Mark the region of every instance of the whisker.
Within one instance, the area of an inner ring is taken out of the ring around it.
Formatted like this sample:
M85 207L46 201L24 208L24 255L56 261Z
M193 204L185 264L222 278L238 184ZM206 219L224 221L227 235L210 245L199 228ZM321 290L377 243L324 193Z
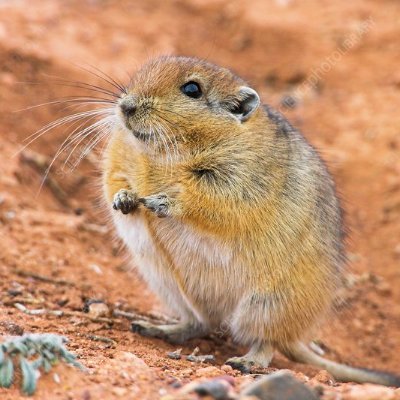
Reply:
M45 173L40 186L39 188L39 192L41 191L46 180L49 174L51 169L55 162L58 158L60 154L66 150L71 144L71 142L67 143L66 143L73 133L72 132L67 139L65 139L63 143L58 150L50 163L46 169ZM87 128L85 128L86 133L89 134L94 130L96 129L98 123L104 122L103 120L99 120ZM81 137L83 134L82 132L78 132L78 137ZM76 141L77 137L73 137L72 141ZM68 160L69 159L67 159L64 164L66 164ZM89 129L89 133L87 133L88 131Z
M29 110L49 105L54 105L66 103L71 103L94 104L116 104L114 100L104 98L94 97L79 96L77 97L67 97L47 102L42 103L21 109L13 111L15 112L20 112Z
M85 119L81 122L83 120L76 120L71 122L73 123L70 123L69 128L75 127L74 128L73 130L63 142L60 146L56 153L56 154L53 159L55 159L73 143L70 142L74 142L78 135L79 137L81 132L80 130L83 126L93 119L97 118L97 116L92 116L91 118ZM77 132L78 132L75 137L71 139L71 137ZM76 124L80 124L78 126L74 127L75 123Z
M86 128L77 135L63 150L64 151L69 147L71 147L73 143L77 142L66 159L64 163L64 167L67 164L70 159L72 155L82 142L90 135L97 130L105 126L109 125L110 121L107 119L110 117L105 117L105 118L98 121L94 123L90 126ZM75 164L74 162L74 168L78 165L80 161ZM93 139L93 138L89 141L90 144ZM93 137L96 138L96 135Z
M108 143L108 140L105 140L103 145L100 151L100 154L103 154L104 153L105 147ZM110 126L110 136L112 132L112 129Z
M177 143L172 131L169 125L172 125L177 126L161 115L159 113L155 112L156 117L160 118L162 120L167 123L167 126L164 127L168 130L169 130L172 135L173 138L174 136L174 144L171 139L167 132L165 132L165 133L167 137L170 141L173 147L175 153L175 157L176 159L178 158L177 149ZM178 126L177 128L178 134L180 130Z
M70 81L66 80L62 81L61 78L58 78L58 81L52 81L51 83L58 86L67 87L77 88L98 93L104 94L110 96L114 98L118 98L121 96L118 94L103 88L97 86L82 82L74 81ZM16 83L18 83L28 85L43 85L43 83L39 82L28 82L30 81L24 82L20 81Z
M17 152L17 154L19 153L48 131L57 127L58 126L68 122L96 115L100 115L104 113L104 109L94 109L96 110L91 110L77 113L64 117L58 119L46 125L31 135L27 137L24 141L29 141L22 149Z
M168 133L169 130L172 133L169 127L167 125L165 128L164 126L163 135L164 133L166 137L166 141L167 141L171 144L172 148L172 154L170 151L170 147L168 144L167 148L168 147L167 151L170 152L170 157L171 171L172 171L173 158L174 158L176 162L177 158L176 149L174 143Z
M175 136L170 127L170 121L164 118L159 114L155 113L155 117L167 123L160 125L160 121L157 126L158 135L163 141L167 160L166 171L167 173L168 162L170 166L170 171L172 175L172 167L173 163L179 160L178 145ZM168 134L171 133L171 136Z
M113 92L112 90L96 85L85 82L73 80L69 80L55 76L47 74L43 74L46 76L53 79L52 83L53 83L68 87L76 87L89 90L93 90L95 89L116 98L120 97L120 93Z
M78 103L68 104L59 109L62 111L73 110L74 112L80 110L86 110L86 107L89 105L99 106L100 107L93 108L93 110L100 110L105 108L100 106L105 104L101 103L98 104L94 102L93 103L89 103L81 102L83 103Z
M84 139L100 126L103 119L97 121L92 124L81 130L80 129L84 124L89 121L86 120L70 134L66 140L62 144L59 149L61 152L56 154L56 158L60 154L65 151L72 146L77 142L77 146L74 147L70 153L71 156L72 154L81 141L80 139ZM64 162L62 169L64 169L69 160L69 156ZM93 117L89 119L92 120L97 117Z
M76 80L70 80L48 74L44 74L55 85L80 89L91 93L80 96L68 96L34 105L18 110L18 112L34 109L45 106L52 106L56 105L65 110L73 110L73 113L57 119L47 124L24 139L24 146L16 154L20 153L34 142L47 133L64 126L70 131L57 150L55 155L48 164L39 189L40 192L55 162L62 154L67 152L62 169L71 164L74 169L83 158L93 150L104 138L108 137L115 122L115 106L118 100L127 90L124 84L92 65L88 67L80 66L78 67L99 79L100 84L92 84ZM25 84L42 85L42 82L22 82ZM77 148L82 149L78 156L72 160ZM88 111L82 108L91 106Z
M167 172L168 168L168 161L170 164L172 168L172 160L170 154L168 143L164 135L163 128L159 126L156 126L157 138L158 136L161 140L164 148L165 158L166 156L165 169L165 173Z
M177 128L177 132L181 137L183 141L187 141L186 140L183 134L181 132L183 126L183 129L186 125L182 123L181 122L180 126L174 123L168 119L164 116L163 116L156 110L154 110L158 117L164 120L167 124ZM169 110L161 110L164 112L169 112ZM174 113L170 112L173 114L176 114ZM176 137L175 140L176 142Z
M123 84L101 70L97 67L90 64L86 64L92 68L100 74L98 74L89 69L79 65L77 65L77 67L101 79L123 93L126 93L126 88Z
M159 107L163 105L161 102L161 104L157 104L157 109L161 111L176 115L180 117L185 120L186 118L188 118L183 115L178 113L178 112L170 110L171 109Z
M73 166L73 169L77 167L82 160L96 147L98 143L102 141L107 135L111 134L112 130L111 131L110 121L107 121L103 126L96 128L99 132L98 134L93 137L85 147L75 162Z
M91 131L105 120L111 117L114 117L111 109L104 109L102 114L104 117L92 123L85 127L86 128L80 129L80 128L89 122L100 117L97 115L95 115L89 118L84 120L80 125L79 127L75 128L73 132L68 136L70 137L75 133L77 134L66 144L66 148L70 146L80 137L84 135L89 131Z

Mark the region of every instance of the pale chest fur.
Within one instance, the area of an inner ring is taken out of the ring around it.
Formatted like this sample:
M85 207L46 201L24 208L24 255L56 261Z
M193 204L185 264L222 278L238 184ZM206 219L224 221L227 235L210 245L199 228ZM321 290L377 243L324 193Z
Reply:
M240 273L241 269L238 258L234 256L232 248L217 238L208 234L199 232L193 228L173 218L158 219L150 218L141 211L131 216L115 215L114 219L118 233L129 249L132 255L134 264L151 289L184 319L195 318L212 325L220 324L227 314L232 313L245 282Z

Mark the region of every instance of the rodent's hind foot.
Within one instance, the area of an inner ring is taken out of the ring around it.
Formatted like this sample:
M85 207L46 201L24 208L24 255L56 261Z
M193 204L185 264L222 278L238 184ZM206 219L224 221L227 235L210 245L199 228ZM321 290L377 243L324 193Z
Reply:
M228 359L225 364L229 365L233 368L238 370L246 374L250 373L254 370L259 370L268 367L273 357L273 348L270 344L261 342L262 343L255 343L247 354L241 357L233 357Z
M257 365L256 361L251 360L244 356L242 357L232 357L227 360L226 360L225 364L230 366L234 369L238 370L243 373L247 374L251 372L252 368L257 367L262 367L261 365Z
M147 321L132 321L131 328L134 333L138 333L143 336L150 337L159 338L174 344L181 344L190 339L194 338L201 337L207 334L207 331L203 328L201 326L188 323L182 323L166 325L157 325Z
M119 210L124 214L128 214L135 210L139 204L137 195L131 191L126 189L120 189L114 196L112 205L114 210Z
M163 193L152 195L137 199L139 202L143 204L146 208L155 213L158 217L162 218L166 217L170 215L170 200L167 194Z

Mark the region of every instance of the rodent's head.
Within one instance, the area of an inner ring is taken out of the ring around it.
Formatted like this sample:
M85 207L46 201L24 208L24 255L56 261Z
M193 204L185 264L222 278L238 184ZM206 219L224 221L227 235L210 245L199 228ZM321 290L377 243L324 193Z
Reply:
M149 147L158 147L173 146L187 148L209 144L213 140L225 135L234 135L245 129L257 112L260 102L257 92L246 85L246 83L228 70L198 59L183 57L161 57L146 64L137 72L127 90L120 99L118 105L118 113L124 126L135 136Z

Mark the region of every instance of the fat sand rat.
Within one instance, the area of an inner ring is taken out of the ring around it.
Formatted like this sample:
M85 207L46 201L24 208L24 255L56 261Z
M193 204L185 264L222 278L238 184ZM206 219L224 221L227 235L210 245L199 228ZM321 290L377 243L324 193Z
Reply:
M315 353L308 345L313 330L330 311L345 270L342 215L333 180L315 149L282 115L268 106L261 106L257 92L228 70L199 59L180 57L161 57L144 64L121 96L116 107L119 123L114 127L104 160L104 191L118 234L129 249L135 266L154 293L180 318L177 324L157 325L137 320L132 325L133 330L143 335L160 338L176 343L202 336L224 324L238 343L250 346L245 356L229 358L227 364L247 372L255 365L267 368L276 349L293 360L326 369L339 381L369 382L400 387L400 378L388 373L351 367L328 360Z

